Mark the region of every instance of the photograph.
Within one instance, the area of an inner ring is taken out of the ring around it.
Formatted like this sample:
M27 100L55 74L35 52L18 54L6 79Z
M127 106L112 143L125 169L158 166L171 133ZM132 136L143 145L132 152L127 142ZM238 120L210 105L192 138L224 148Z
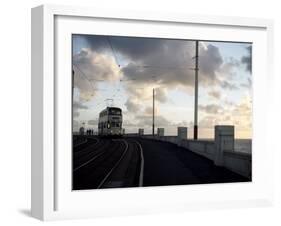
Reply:
M85 34L72 34L72 62L69 74L72 78L72 132L72 173L72 190L87 190L96 189L205 184L222 183L244 183L252 181L252 60L252 42L213 40L176 39L152 37L137 37Z

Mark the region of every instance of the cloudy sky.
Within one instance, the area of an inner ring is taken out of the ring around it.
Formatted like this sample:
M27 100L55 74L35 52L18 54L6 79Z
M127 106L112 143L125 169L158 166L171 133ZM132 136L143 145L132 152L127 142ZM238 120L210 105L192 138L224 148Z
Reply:
M120 107L123 111L123 126L127 132L137 132L139 128L144 128L146 133L151 133L152 115L152 90L155 89L156 111L155 126L165 128L165 135L176 135L178 125L189 127L188 137L193 137L194 93L195 42L187 40L176 40L145 38L84 35L73 35L73 67L74 75L73 124L75 132L84 123L87 128L97 129L98 113L108 105ZM198 115L199 121L199 138L214 138L214 125L235 125L235 138L251 138L252 103L251 96L252 77L251 72L251 44L245 43L199 41L199 111Z

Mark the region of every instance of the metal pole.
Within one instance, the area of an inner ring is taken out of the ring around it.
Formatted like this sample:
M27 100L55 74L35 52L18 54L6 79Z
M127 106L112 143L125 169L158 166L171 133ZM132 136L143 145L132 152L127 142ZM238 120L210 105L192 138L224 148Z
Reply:
M195 96L194 117L194 139L197 140L198 138L198 73L199 69L198 65L198 61L199 55L198 57L199 47L199 42L197 39L196 43L195 54Z
M74 114L73 110L74 96L74 77L75 73L73 69L72 70L72 135L74 131L73 126L74 122L73 124L74 119L73 114Z
M73 69L72 71L72 91L74 94L73 90L74 92L74 77L75 73ZM73 95L73 94L72 93L72 95Z
M155 94L155 91L153 87L153 113L152 128L152 134L154 137L154 132L155 128L154 130L155 124L154 125L155 116L155 96L154 98Z

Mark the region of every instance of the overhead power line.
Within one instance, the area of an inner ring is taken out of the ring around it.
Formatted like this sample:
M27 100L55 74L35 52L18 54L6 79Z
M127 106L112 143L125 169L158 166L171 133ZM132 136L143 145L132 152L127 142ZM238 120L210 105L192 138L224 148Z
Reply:
M111 41L109 37L107 35L106 38L111 49L116 62L119 68L121 67L121 66L118 60L116 53L114 49Z
M91 87L93 90L94 92L96 90L93 86L90 80L84 73L77 65L73 63L73 64L84 77L89 83Z
M135 65L135 67L144 68L158 68L159 70L159 68L163 69L161 68L166 69L187 69L194 70L194 68L191 68L187 66L161 66L145 65Z

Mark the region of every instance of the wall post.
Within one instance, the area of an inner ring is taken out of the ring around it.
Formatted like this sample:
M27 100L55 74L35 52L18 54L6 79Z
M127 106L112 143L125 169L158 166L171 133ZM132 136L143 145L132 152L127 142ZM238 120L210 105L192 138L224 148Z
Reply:
M218 166L223 166L224 164L224 152L227 151L234 151L234 126L226 125L219 125L215 126L215 149L214 164Z

